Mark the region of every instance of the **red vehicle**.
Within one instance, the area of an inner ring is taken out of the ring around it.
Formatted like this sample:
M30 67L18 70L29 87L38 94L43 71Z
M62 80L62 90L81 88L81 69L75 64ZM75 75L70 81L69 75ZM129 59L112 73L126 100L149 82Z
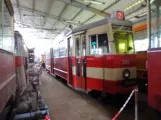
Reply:
M11 4L9 0L5 0L5 3L1 1L1 3L0 1L1 9L5 9L6 13L5 15L3 11L2 15L1 13L0 16L1 20L3 17L4 20L4 23L2 23L2 20L0 22L0 23L4 30L9 30L7 32L3 31L3 33L1 33L0 46L0 57L1 55L0 62L1 63L0 70L0 96L1 94L0 101L0 113L2 112L5 106L12 95L15 94L16 88L16 80L15 67L15 63L13 51L13 39L14 31L12 30L13 28L13 10L11 6ZM5 26L8 25L8 28ZM8 36L8 38L4 37L7 36ZM6 22L9 21L8 23ZM7 17L4 17L5 16ZM10 23L12 24L9 24ZM1 29L2 31L2 28Z
M92 90L94 91L98 91L115 95L116 94L126 94L131 92L135 84L136 80L136 58L133 41L132 22L124 20L124 12L117 11L109 18L104 19L97 22L82 26L72 30L71 33L66 36L62 37L63 38L58 37L55 41L53 49L53 53L50 52L52 56L51 61L51 65L50 69L51 73L59 76L65 79L69 85L76 89L80 89L88 92Z
M160 29L161 25L161 1L159 0L148 0L149 14L149 19L148 17L149 22L148 26L149 34L149 42L148 59L148 85L149 83L148 90L148 102L150 106L156 110L157 110L161 117L161 69L160 71L161 65L161 37L160 39L161 31Z
M1 29L0 50L0 64L1 62L0 69L0 96L1 94L0 101L0 119L5 119L6 114L4 113L8 113L5 111L8 110L10 103L12 103L15 98L16 95L20 95L23 91L26 84L25 72L27 65L27 49L22 39L22 36L17 32L15 32L15 40L14 37L14 27L13 29L14 24L13 13L13 9L10 0L1 0L0 3L1 7L1 12L0 17L2 20L0 21ZM21 76L24 75L23 77Z

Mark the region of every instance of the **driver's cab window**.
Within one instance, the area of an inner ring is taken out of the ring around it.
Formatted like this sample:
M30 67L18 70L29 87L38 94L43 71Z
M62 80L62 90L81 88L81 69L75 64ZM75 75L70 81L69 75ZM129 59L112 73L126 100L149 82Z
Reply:
M133 37L132 33L130 32L114 32L114 41L116 48L116 53L121 54L131 54L135 52L134 50Z

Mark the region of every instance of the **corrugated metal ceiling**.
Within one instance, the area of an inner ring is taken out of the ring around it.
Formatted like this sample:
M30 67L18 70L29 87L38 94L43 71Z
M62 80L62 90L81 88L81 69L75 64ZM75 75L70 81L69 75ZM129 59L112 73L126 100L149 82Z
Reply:
M59 33L68 28L69 25L78 26L84 24L86 24L108 17L108 14L110 14L115 10L122 10L122 11L129 6L129 9L125 12L127 16L128 19L133 20L138 20L137 15L145 14L146 10L145 9L145 4L144 0L97 0L98 1L102 2L102 4L95 3L91 2L87 2L87 0L11 0L12 3L14 8L15 14L16 27L22 27L26 24L25 28L29 28L36 29L39 33L40 29L43 34L41 34L41 35L46 38L51 39L49 38L54 39L54 37L58 35ZM140 12L136 11L140 9ZM34 36L37 33L33 33ZM138 3L135 5L133 4Z

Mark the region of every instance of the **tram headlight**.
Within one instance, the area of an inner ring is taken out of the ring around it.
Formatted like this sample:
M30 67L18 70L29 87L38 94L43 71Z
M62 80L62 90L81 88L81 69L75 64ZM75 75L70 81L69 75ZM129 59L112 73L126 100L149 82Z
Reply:
M123 70L123 74L122 72L123 78L125 78L126 79L130 77L130 71L127 69Z

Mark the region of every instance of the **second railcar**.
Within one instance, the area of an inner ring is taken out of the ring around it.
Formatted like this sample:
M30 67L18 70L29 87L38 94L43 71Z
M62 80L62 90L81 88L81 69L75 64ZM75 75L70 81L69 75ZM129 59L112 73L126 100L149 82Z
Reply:
M132 27L132 22L128 21L124 19L124 12L117 11L109 18L104 19L97 22L82 26L72 30L73 31L62 39L55 40L53 51L53 60L51 65L52 70L51 70L53 74L57 75L65 79L69 85L76 89L80 89L88 92L92 90L100 91L105 93L114 94L126 94L130 92L134 88L136 81L136 58L134 46Z

